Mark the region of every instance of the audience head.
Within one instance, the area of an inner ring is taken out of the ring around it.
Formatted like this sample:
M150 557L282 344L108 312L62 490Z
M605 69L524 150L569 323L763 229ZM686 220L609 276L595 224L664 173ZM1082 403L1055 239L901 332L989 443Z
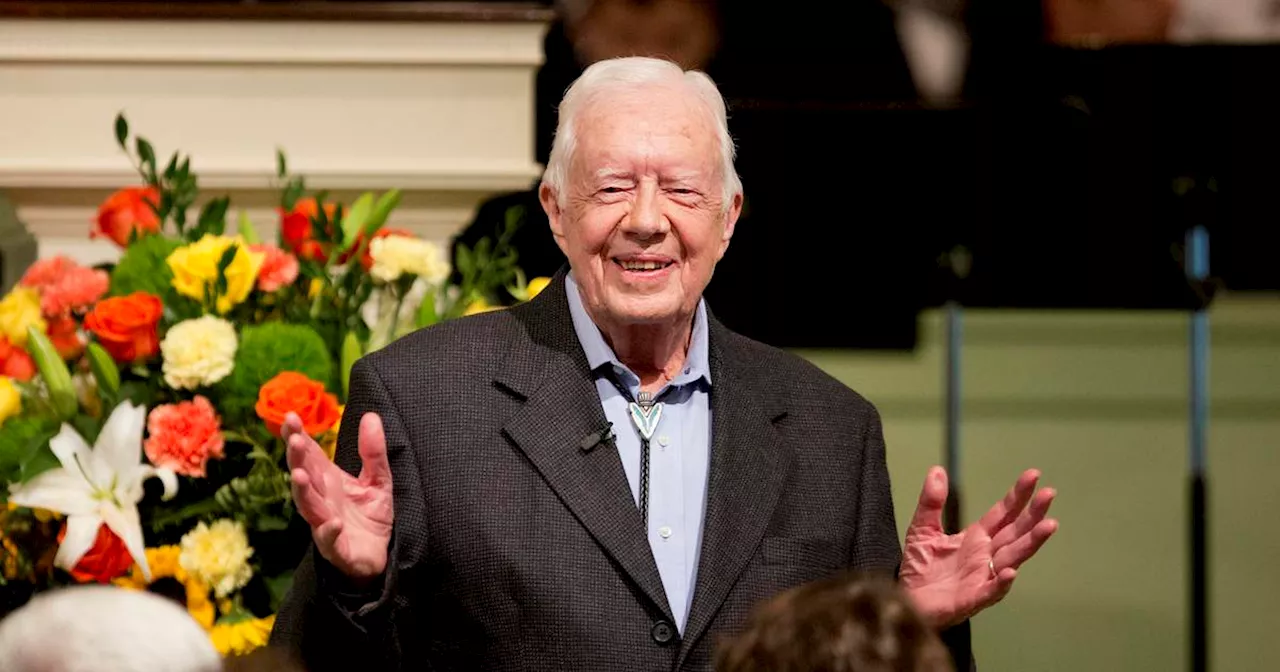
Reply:
M723 645L719 652L717 672L953 672L953 666L947 650L933 629L919 616L895 582L888 578L851 575L840 576L804 585L781 594L759 607L752 615L743 633Z
M109 586L90 585L64 588L37 595L27 604L0 621L0 668L8 672L84 672L106 670L114 672L218 672L221 668L221 659L204 630L178 603L159 595Z
M591 65L567 91L560 107L559 124L539 195L557 242L567 257L589 313L601 328L688 324L715 267L726 250L742 206L741 186L733 166L734 150L727 128L725 105L714 83L704 73L686 72L669 60L632 57L602 61Z

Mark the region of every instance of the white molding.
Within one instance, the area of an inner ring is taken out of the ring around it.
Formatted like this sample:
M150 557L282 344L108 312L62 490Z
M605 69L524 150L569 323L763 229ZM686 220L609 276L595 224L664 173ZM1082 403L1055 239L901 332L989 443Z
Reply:
M438 165L396 170L387 166L350 167L345 170L303 170L308 186L314 189L374 190L392 188L420 190L458 190L487 192L526 189L541 173L542 167L536 164L488 162L469 165ZM139 181L137 173L128 168L107 168L94 166L98 161L88 159L78 162L79 169L68 169L32 167L31 162L7 161L0 158L0 189L112 189ZM207 169L194 167L197 171L202 189L271 189L277 178L271 171L263 169Z
M25 63L98 63L408 65L539 66L543 61L541 43L547 26L538 23L450 22L392 23L348 22L261 22L190 20L143 21L33 20L0 20L0 62Z

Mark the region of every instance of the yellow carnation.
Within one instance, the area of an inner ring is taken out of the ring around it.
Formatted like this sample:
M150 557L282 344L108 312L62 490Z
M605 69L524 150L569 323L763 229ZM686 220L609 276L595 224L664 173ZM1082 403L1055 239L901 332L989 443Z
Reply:
M201 522L181 539L180 565L191 576L212 587L217 598L223 598L246 585L254 573L248 559L253 555L244 527L238 522L227 519L219 519L211 525Z
M160 345L163 358L163 372L165 381L171 388L193 390L199 387L211 385L223 379L232 372L238 341L234 326L226 320L212 315L208 315L181 322L170 328Z
M7 337L10 343L25 348L28 339L27 328L33 325L41 332L47 331L47 324L41 313L40 298L37 290L25 287L19 287L14 289L0 301L0 335Z
M0 376L0 426L9 418L18 415L22 409L22 404L20 392L9 377L5 376Z
M221 656L244 655L267 644L275 619L274 614L266 617L243 620L215 625L210 632L211 641Z
M388 236L374 239L370 242L369 250L373 263L369 273L376 279L386 283L395 281L403 274L415 275L435 284L443 282L448 276L451 270L442 248L434 243L426 240L405 236Z
M232 246L236 246L237 250L229 266L225 269L226 291L216 297L216 308L219 313L224 313L245 300L253 289L265 254L251 251L241 238L206 234L200 240L177 249L166 260L174 276L172 284L179 293L200 301L205 299L206 288L216 283L218 276L218 265L224 253Z

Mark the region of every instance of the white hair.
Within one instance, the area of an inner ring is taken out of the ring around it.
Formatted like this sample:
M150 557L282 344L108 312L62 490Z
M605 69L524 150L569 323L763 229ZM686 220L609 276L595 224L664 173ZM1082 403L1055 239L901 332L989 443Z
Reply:
M0 621L0 666L7 672L85 672L100 670L116 672L217 672L222 669L222 661L207 634L179 603L156 594L105 585L84 585L57 589L38 595L28 603Z
M713 80L701 71L685 71L672 61L645 57L626 57L599 61L589 66L567 90L559 106L559 118L548 163L541 182L556 193L558 202L563 206L565 197L564 190L568 171L577 142L576 120L584 108L608 93L631 90L648 85L683 85L700 100L713 120L722 166L724 208L743 190L740 179L734 167L735 147L728 129L726 104Z

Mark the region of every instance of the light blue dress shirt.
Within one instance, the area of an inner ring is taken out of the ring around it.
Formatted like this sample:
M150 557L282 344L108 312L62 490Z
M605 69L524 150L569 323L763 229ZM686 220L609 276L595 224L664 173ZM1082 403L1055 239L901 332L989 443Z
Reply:
M678 630L683 633L693 596L702 536L711 442L710 377L707 316L704 302L700 301L695 315L690 346L683 371L654 397L664 404L660 421L651 441L648 538ZM628 411L628 402L609 377L610 368L635 399L639 391L640 379L620 362L588 314L571 273L566 277L566 290L575 331L592 370L606 417L613 425L617 448L633 495L638 505L641 451L640 437Z

